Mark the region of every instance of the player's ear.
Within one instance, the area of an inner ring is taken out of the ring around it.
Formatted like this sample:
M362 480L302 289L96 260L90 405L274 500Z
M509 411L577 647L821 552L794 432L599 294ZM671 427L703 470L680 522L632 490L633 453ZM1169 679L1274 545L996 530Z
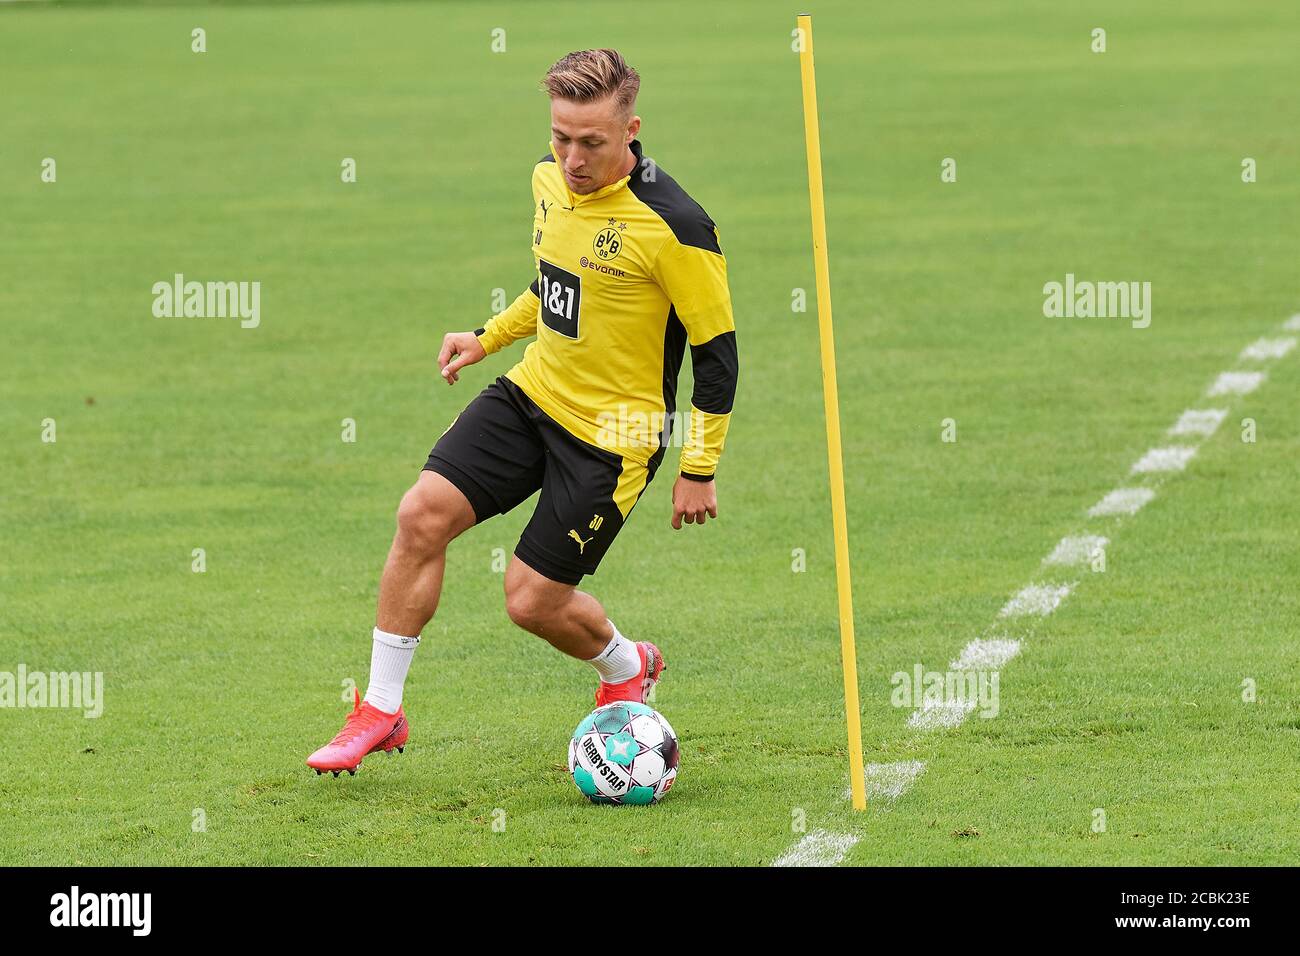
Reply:
M641 118L637 115L633 115L628 124L628 145L630 145L631 140L635 139L639 132L641 125Z

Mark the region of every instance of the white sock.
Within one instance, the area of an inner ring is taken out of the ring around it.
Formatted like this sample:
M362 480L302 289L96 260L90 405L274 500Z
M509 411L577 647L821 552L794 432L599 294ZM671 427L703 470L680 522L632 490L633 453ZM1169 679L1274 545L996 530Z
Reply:
M609 620L610 625L613 630L613 637L601 653L589 661L599 674L603 683L620 683L635 677L641 669L641 660L636 644L625 638Z
M420 636L406 637L387 633L376 627L373 632L372 658L370 672L370 680L364 700L384 713L394 714L401 708L404 684L415 649L420 643Z

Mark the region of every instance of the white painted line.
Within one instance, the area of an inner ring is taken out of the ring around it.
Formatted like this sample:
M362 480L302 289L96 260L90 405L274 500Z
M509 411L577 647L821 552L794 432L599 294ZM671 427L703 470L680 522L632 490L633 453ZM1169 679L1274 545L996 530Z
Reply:
M1228 413L1228 409L1190 409L1184 411L1176 423L1169 429L1168 434L1172 436L1193 435L1208 437L1214 433L1225 418Z
M1262 372L1223 372L1218 377L1207 393L1210 398L1222 395L1245 395L1255 390L1263 381L1266 375Z
M888 763L871 763L866 766L864 773L864 779L868 804L892 803L899 799L913 784L925 770L925 762L913 760ZM845 799L851 799L851 789L847 788L842 792Z
M906 792L925 770L925 763L913 760L882 764L870 762L865 771L865 781L867 794L869 799L896 801Z
M948 664L951 671L963 671L995 670L1019 654L1021 644L1017 639L996 638L987 640L975 639L966 645L958 658Z
M1169 446L1149 449L1132 467L1131 474L1145 473L1179 471L1184 469L1196 452L1197 448L1189 446Z
M1296 338L1287 338L1273 339L1261 338L1247 346L1240 354L1239 360L1248 361L1265 361L1282 358L1296 346Z
M773 864L777 866L832 866L838 864L858 841L856 836L819 830L807 835ZM914 761L889 764L869 764L865 772L868 794L888 803L898 799L924 770L924 763ZM949 670L968 673L974 670L995 669L1018 655L1020 642L1001 637L969 642ZM1000 611L1002 617L1051 613L1070 592L1073 585L1031 585L1016 594ZM1133 515L1156 497L1154 490L1143 486L1114 489L1087 511L1090 517ZM1210 437L1224 421L1229 410L1211 408L1186 410L1167 433L1174 436L1192 435ZM962 702L927 706L909 716L909 727L957 726L975 707ZM1044 563L1051 564L1076 564L1110 542L1101 536L1064 537ZM1134 471L1178 470L1184 468L1195 452L1195 447L1174 446L1152 449L1134 466ZM1266 379L1263 372L1223 372L1207 391L1210 396L1249 394ZM1243 349L1240 360L1259 361L1281 358L1295 348L1296 338L1260 339ZM1300 333L1300 314L1294 315L1283 324L1283 329Z
M1109 539L1103 536L1089 535L1069 536L1063 538L1045 560L1046 564L1063 565L1075 565L1089 562L1098 548L1103 548L1109 544Z
M962 700L949 702L929 703L914 711L907 720L907 727L922 730L949 729L959 726L976 706L976 700Z
M999 613L999 617L1007 617L1031 615L1046 616L1056 609L1072 589L1072 585L1044 585L1028 585L1010 599Z
M808 833L793 847L771 864L775 867L832 867L840 863L851 849L858 841L858 837L851 834L836 834L823 829L817 829Z
M1088 516L1099 517L1125 514L1130 515L1134 514L1156 496L1154 490L1146 488L1121 488L1110 492L1099 502L1089 509Z

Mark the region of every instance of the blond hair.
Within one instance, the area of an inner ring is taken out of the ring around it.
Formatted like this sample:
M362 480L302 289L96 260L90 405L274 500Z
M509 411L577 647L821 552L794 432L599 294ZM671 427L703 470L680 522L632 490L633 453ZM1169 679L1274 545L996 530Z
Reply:
M593 49L569 53L550 67L543 80L543 89L552 97L586 103L613 96L620 113L630 116L634 108L640 82L638 72L628 65L620 53L612 49Z

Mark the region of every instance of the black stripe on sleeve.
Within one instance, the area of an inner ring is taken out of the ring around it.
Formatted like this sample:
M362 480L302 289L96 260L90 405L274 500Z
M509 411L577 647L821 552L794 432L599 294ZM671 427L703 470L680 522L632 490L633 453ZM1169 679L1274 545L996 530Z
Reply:
M691 346L692 367L695 382L692 403L698 410L711 414L727 414L732 410L738 377L738 356L734 331L729 331L718 335L706 343Z

